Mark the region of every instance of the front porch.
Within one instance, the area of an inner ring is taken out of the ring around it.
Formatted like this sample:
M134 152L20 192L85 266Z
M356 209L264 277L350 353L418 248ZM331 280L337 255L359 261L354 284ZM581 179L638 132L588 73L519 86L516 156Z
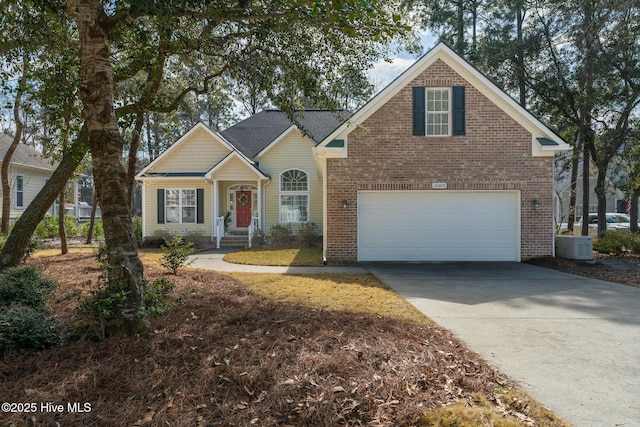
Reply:
M262 187L259 179L253 182L230 180L212 180L212 205L213 219L211 240L216 242L216 247L251 247L251 241L256 229L260 229L262 214Z

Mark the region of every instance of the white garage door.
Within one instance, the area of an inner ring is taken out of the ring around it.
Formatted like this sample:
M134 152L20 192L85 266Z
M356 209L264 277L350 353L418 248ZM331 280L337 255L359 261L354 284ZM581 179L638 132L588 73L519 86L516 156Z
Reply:
M363 261L520 261L520 224L519 193L507 191L497 192L432 191L377 192L362 191L358 195L358 260Z

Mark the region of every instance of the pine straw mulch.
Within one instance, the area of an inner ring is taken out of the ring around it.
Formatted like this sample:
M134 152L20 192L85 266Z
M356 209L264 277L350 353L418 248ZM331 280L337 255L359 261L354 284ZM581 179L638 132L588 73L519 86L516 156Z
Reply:
M545 257L527 260L527 263L568 273L582 276L626 285L636 287L640 287L640 269L626 268L623 266L614 266L606 264L603 261L609 260L614 261L621 261L630 266L636 266L640 265L640 255L629 254L622 256L617 256L599 253L594 251L594 263L589 263L556 257Z
M168 276L175 283L174 296L188 297L160 319L153 320L149 333L126 339L111 338L101 342L76 342L36 354L7 356L0 360L0 401L64 404L66 409L61 413L3 414L2 425L166 426L261 426L410 425L431 409L462 399L473 401L472 393L480 393L493 402L501 402L494 394L497 385L509 386L508 380L474 353L464 347L447 331L435 325L419 325L377 316L316 310L296 305L272 302L252 293L237 281L214 272L183 270L176 276ZM74 322L74 299L64 298L75 289L87 290L87 279L96 280L98 272L92 254L70 254L31 261L63 282L50 308L64 322ZM89 413L68 413L65 405L74 402L92 404ZM161 271L147 266L146 275L152 280L161 276Z

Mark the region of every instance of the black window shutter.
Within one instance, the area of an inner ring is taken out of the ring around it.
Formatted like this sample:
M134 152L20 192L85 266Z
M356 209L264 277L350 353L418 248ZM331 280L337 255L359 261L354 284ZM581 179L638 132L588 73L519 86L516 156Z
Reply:
M425 87L420 86L412 87L413 91L413 136L424 136L426 133L426 129L425 122L426 118L425 91Z
M165 193L164 189L157 189L157 220L158 224L164 224L165 222L165 208L164 204L165 198Z
M196 211L197 223L199 224L203 224L204 222L204 189L200 188L198 190L197 188L196 199L196 205L197 203Z
M465 86L454 86L452 89L452 96L453 100L452 111L453 135L465 135Z

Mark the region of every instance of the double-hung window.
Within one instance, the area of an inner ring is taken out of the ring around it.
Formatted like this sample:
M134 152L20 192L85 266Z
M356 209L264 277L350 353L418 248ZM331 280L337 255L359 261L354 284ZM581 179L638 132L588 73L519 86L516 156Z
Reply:
M414 86L412 95L413 111L413 136L445 137L465 135L466 131L465 94L465 86L437 87Z
M165 189L165 212L166 223L196 223L196 189Z
M17 175L16 178L15 188L16 194L15 204L16 208L23 208L24 206L24 176L22 175Z
M302 170L296 169L291 169L283 172L280 176L280 223L295 222L308 222L309 187L308 174Z
M450 93L449 89L428 89L426 91L426 123L426 136L450 136Z

